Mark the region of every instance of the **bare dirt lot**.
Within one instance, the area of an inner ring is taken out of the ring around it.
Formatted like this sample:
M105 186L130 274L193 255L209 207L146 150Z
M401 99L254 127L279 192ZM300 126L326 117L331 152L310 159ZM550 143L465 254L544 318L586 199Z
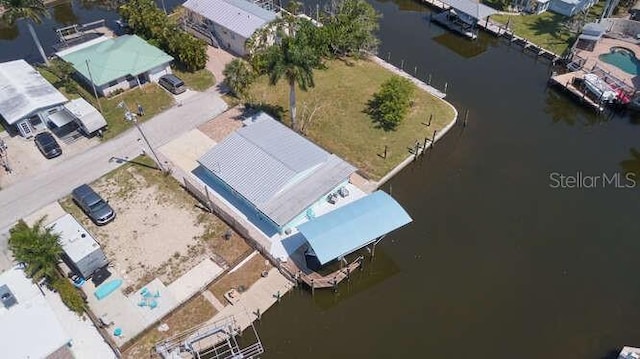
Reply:
M231 239L225 240L225 233L231 230L226 224L216 217L201 209L197 201L182 189L176 180L169 176L164 175L152 167L153 162L149 158L141 157L121 167L92 184L93 188L107 200L117 213L116 219L107 225L99 227L93 224L68 197L61 201L62 206L76 217L99 241L118 273L126 279L125 293L133 291L157 277L167 285L208 256L224 268L233 264L249 253L250 248L241 237L232 232Z

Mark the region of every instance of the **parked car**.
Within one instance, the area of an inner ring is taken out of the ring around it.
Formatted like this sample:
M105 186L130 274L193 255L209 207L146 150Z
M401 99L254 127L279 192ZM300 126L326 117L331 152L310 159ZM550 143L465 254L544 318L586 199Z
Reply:
M36 145L42 154L48 159L54 158L59 156L63 153L59 145L53 136L50 132L43 132L35 135L34 141Z
M109 204L88 185L84 184L76 188L72 191L72 197L74 201L97 225L105 225L115 218L115 212Z
M159 84L163 87L169 91L174 94L180 94L186 91L186 88L184 83L181 79L176 76L172 74L164 75L159 79Z

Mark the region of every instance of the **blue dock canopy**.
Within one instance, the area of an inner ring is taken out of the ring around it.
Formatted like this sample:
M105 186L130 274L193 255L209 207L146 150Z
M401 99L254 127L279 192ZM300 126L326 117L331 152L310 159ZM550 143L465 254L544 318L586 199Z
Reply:
M374 242L380 237L411 222L411 218L403 208L390 196L381 190L376 192L298 226L298 230L302 233L316 255L321 265L348 254Z

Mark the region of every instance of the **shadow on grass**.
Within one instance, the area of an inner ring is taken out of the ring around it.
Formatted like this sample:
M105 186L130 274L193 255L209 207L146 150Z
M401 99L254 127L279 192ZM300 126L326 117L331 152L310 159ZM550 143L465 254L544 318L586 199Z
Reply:
M533 24L528 27L533 31L533 34L538 36L543 35L547 35L559 40L562 40L563 36L567 36L568 34L566 30L562 24L566 18L563 16L554 13L551 17L547 16L543 17L538 17Z
M275 119L283 123L283 119L285 110L282 106L264 103L249 103L245 104L242 114L243 117L249 117L261 111L266 113Z

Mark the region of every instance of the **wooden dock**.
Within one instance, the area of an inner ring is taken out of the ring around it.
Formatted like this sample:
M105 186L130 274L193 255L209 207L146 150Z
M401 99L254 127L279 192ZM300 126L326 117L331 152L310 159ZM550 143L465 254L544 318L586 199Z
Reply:
M577 99L586 104L595 110L599 112L604 111L605 107L591 99L583 89L576 87L574 83L574 79L578 78L582 78L586 73L582 71L575 71L568 73L552 76L549 81L553 84L557 85L564 89L568 92L572 94Z
M328 274L323 275L307 267L304 252L305 249L303 245L291 255L289 261L283 263L283 267L299 282L305 283L308 286L313 290L323 288L335 288L342 281L350 278L351 273L360 267L365 257L360 256L344 267Z
M479 28L497 37L503 37L512 43L522 46L524 52L526 50L538 57L546 58L554 63L562 58L561 56L549 50L543 48L524 38L517 35L511 30L504 25L494 22L490 18L478 20L477 25ZM443 11L450 9L451 7L443 1L437 0L420 0L424 3L436 9Z

